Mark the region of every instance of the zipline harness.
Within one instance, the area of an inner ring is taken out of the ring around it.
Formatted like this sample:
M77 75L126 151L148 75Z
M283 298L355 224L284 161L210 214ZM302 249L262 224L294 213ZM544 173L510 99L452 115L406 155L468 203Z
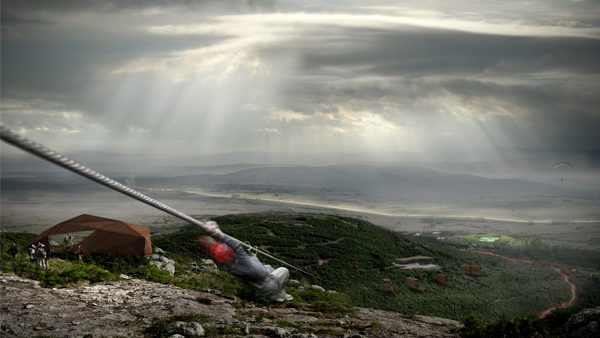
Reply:
M16 133L3 126L0 126L1 139L17 147L71 171L126 195L181 219L198 226L207 232L206 224L177 210L147 196L116 181L80 164L68 158L67 157ZM315 278L320 280L320 278L304 270L294 266L267 253L243 242L240 242L243 246L278 262L286 266L294 269L302 273Z

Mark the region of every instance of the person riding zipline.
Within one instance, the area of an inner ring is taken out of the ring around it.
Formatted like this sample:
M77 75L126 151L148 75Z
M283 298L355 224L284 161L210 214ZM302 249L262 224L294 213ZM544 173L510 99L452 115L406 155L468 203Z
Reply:
M267 299L270 300L280 302L293 299L293 297L285 292L285 285L289 276L289 270L283 266L275 270L269 265L264 265L255 257L248 254L239 241L223 233L219 228L216 222L210 221L206 223L206 229L211 237L205 236L201 236L196 243L207 252L216 263L223 267L230 273L248 283ZM218 239L224 243L216 242L213 238Z
M281 267L275 270L268 265L264 265L255 257L251 257L242 248L243 244L235 239L222 233L215 222L208 222L208 225L158 201L76 162L53 150L26 138L0 125L0 139L43 159L47 160L57 165L137 200L179 218L196 225L216 238L225 242L235 254L235 258L225 265L230 273L247 281L255 287L268 298L277 301L290 300L294 298L284 292L284 286L289 276L289 269ZM268 257L313 277L315 276L305 271L267 254L260 252ZM206 244L207 248L213 246ZM33 246L32 251L35 251Z

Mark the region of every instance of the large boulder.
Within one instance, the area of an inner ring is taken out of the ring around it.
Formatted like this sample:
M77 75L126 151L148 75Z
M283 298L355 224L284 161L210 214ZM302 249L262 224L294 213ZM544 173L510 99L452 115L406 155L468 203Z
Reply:
M180 322L175 322L169 325L168 330L169 334L173 335L178 334L182 335L186 337L197 337L204 336L204 330L200 323L194 322L184 322L178 321Z
M596 307L583 310L580 312L571 316L567 322L564 327L565 331L569 337L600 337L600 307Z
M157 254L154 254L147 256L149 263L155 266L160 269L168 271L171 275L174 275L175 271L175 261L165 256Z

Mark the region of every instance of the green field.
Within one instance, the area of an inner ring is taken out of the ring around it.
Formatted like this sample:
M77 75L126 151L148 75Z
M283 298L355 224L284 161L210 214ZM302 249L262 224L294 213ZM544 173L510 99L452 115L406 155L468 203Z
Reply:
M529 243L530 239L525 237L516 238L508 236L503 235L485 234L471 234L473 235L459 236L450 237L449 241L459 244L464 244L477 246L484 247L513 247L524 246Z

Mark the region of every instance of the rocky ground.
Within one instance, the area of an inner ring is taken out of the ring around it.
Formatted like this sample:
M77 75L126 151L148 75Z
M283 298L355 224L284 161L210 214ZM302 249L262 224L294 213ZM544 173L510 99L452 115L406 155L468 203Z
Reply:
M144 330L152 324L153 319L179 315L195 314L196 322L171 324L169 333L185 336L222 334L279 337L418 337L454 337L461 324L453 320L421 316L408 317L397 313L357 307L352 316L334 316L314 311L310 305L294 307L284 304L275 304L269 307L258 307L251 303L222 296L218 291L208 290L201 292L135 279L126 279L87 286L48 289L40 287L38 282L6 274L0 274L0 336L5 337L53 336L57 337L70 336L144 336Z

